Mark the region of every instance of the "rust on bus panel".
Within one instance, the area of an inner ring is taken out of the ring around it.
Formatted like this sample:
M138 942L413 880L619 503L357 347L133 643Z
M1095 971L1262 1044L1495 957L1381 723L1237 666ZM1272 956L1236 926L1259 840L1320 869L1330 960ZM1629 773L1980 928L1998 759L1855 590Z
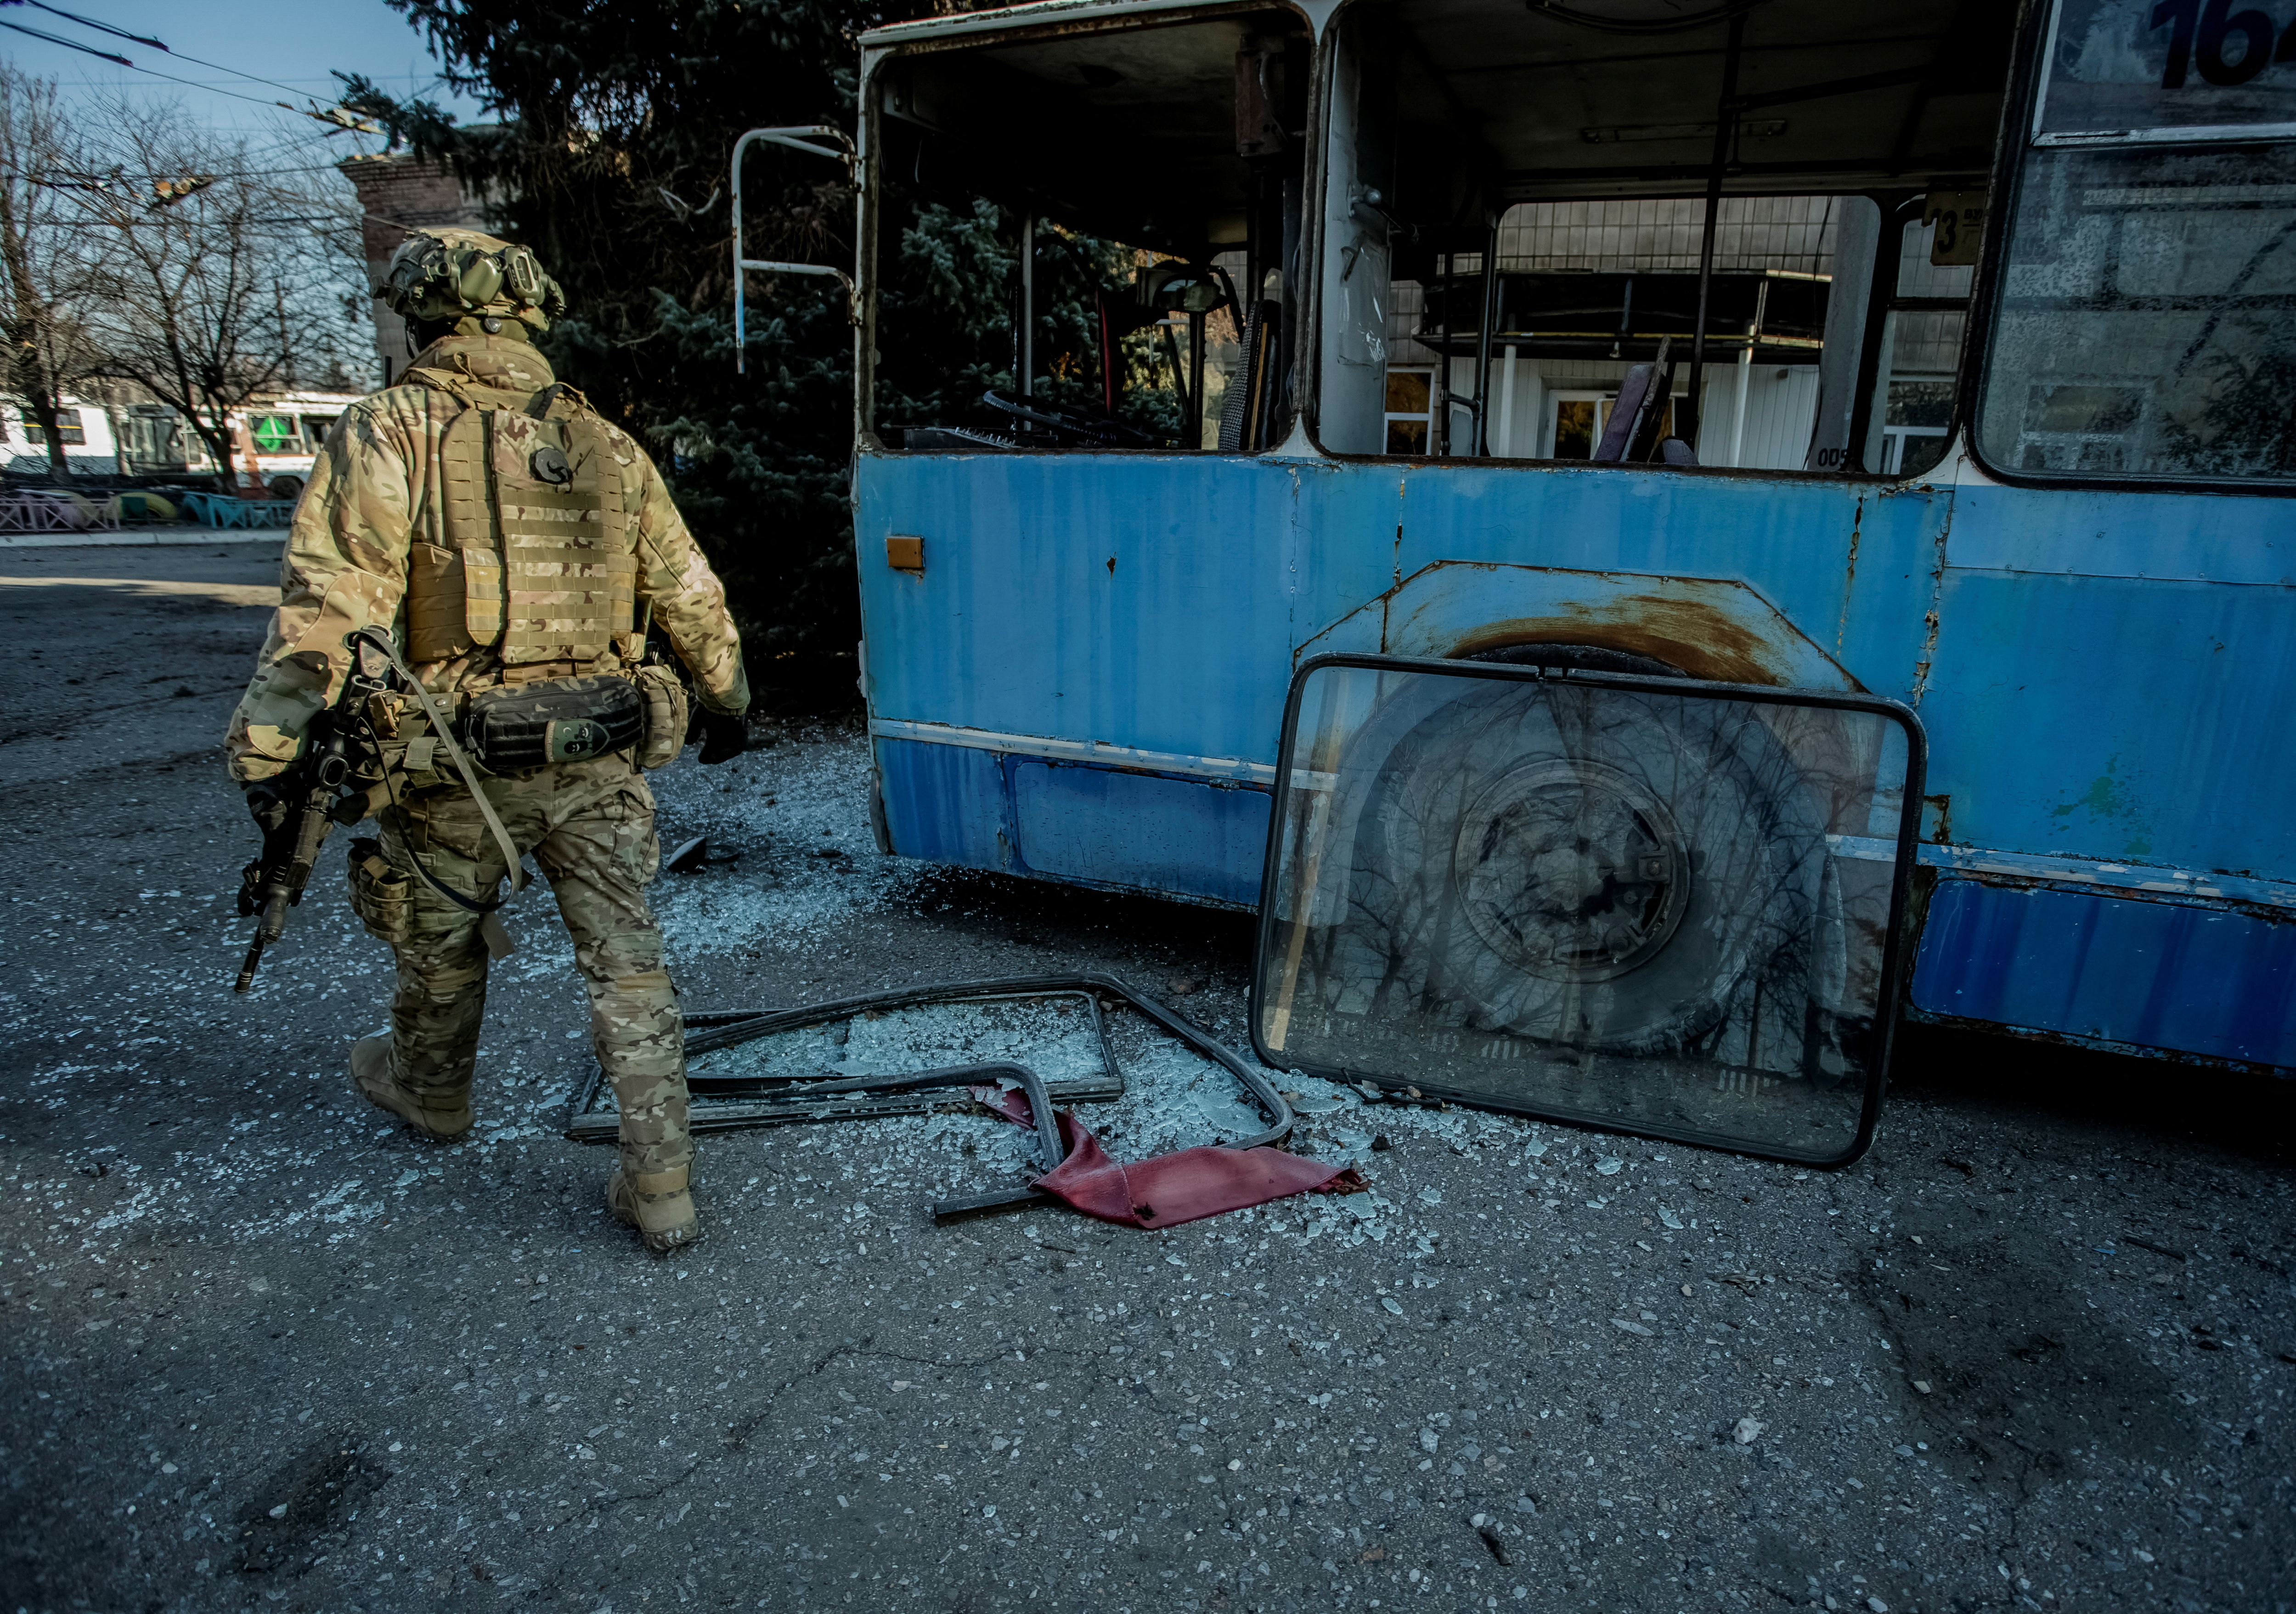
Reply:
M1652 657L1700 680L1754 684L1779 684L1786 682L1760 636L1726 609L1734 602L1639 594L1591 604L1575 604L1558 614L1497 621L1456 641L1442 655L1456 658L1515 645L1550 643L1587 644Z
M1863 692L1863 685L1760 593L1742 580L1535 567L1490 562L1436 561L1420 569L1300 648L1300 657L1349 651L1447 659L1538 643L1592 645L1651 658L1702 681Z

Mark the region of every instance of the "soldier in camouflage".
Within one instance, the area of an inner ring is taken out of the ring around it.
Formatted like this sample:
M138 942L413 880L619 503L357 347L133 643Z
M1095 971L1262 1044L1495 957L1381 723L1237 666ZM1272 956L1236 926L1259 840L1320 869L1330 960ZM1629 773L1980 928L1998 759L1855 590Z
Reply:
M309 720L333 701L349 667L347 636L368 626L390 631L450 728L491 692L582 692L635 677L651 717L643 745L496 774L477 761L478 799L425 717L402 700L385 718L380 841L354 845L352 905L398 958L390 1033L353 1045L351 1076L360 1093L431 1138L450 1143L466 1134L489 952L508 945L492 910L501 881L523 879L510 851L532 854L549 881L589 992L593 1045L620 1108L620 1161L607 1187L610 1208L661 1254L700 1236L689 1186L691 1152L680 1011L644 889L660 865L652 797L637 765L667 762L685 741L684 694L665 668L642 668L648 623L660 627L691 675L701 704L705 765L740 751L748 683L723 592L644 452L561 382L529 340L564 311L563 295L527 250L471 231L417 233L395 253L381 295L423 345L401 381L348 408L326 440L296 511L283 564L282 602L227 738L231 769L260 821L270 808L266 783L295 758Z

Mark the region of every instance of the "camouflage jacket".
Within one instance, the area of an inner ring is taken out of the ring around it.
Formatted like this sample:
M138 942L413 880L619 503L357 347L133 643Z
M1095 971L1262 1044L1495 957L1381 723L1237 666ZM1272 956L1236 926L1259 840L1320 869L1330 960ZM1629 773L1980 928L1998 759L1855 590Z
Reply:
M403 384L370 395L345 411L323 446L294 515L282 565L281 597L252 680L232 718L226 743L233 777L243 782L272 776L292 761L309 720L333 700L348 669L347 635L363 626L393 627L405 594L411 545L439 542L442 521L439 446L441 429L464 405L448 391ZM654 466L633 439L608 425L609 438L625 465L632 546L638 558L636 596L692 672L702 703L721 714L740 715L750 701L739 638L727 610L724 589L688 531ZM448 336L433 344L409 365L455 374L471 400L487 409L520 410L555 381L546 360L529 344L508 337ZM439 694L483 687L499 681L501 668L491 654L480 652L415 668Z

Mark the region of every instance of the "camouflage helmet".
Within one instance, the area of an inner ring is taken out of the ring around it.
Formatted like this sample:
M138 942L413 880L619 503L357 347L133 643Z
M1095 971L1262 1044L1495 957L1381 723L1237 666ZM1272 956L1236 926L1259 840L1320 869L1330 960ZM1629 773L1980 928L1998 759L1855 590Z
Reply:
M471 317L516 319L540 332L566 312L565 296L529 249L467 229L414 231L392 255L379 295L391 309L410 321L429 322Z

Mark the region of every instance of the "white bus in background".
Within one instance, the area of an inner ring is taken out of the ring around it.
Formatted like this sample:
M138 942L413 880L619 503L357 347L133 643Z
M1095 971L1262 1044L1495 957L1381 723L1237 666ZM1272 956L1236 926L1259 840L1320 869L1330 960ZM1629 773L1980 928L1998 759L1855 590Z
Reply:
M58 417L68 466L77 473L99 474L212 476L217 469L204 442L171 407L160 405L102 405L69 397ZM234 414L235 485L248 489L251 460L257 483L278 497L299 495L326 434L346 406L362 395L355 392L298 390ZM20 476L44 477L51 464L45 435L21 404L9 399L0 409L0 467Z
M58 423L68 465L76 472L105 475L117 473L119 451L110 418L101 406L70 397L58 412ZM32 422L31 411L12 397L0 404L0 467L20 475L45 476L50 469L49 449L43 429Z
M299 493L329 431L347 406L365 395L357 392L295 391L234 414L234 468L244 473L250 451L264 483L274 494L290 498Z

